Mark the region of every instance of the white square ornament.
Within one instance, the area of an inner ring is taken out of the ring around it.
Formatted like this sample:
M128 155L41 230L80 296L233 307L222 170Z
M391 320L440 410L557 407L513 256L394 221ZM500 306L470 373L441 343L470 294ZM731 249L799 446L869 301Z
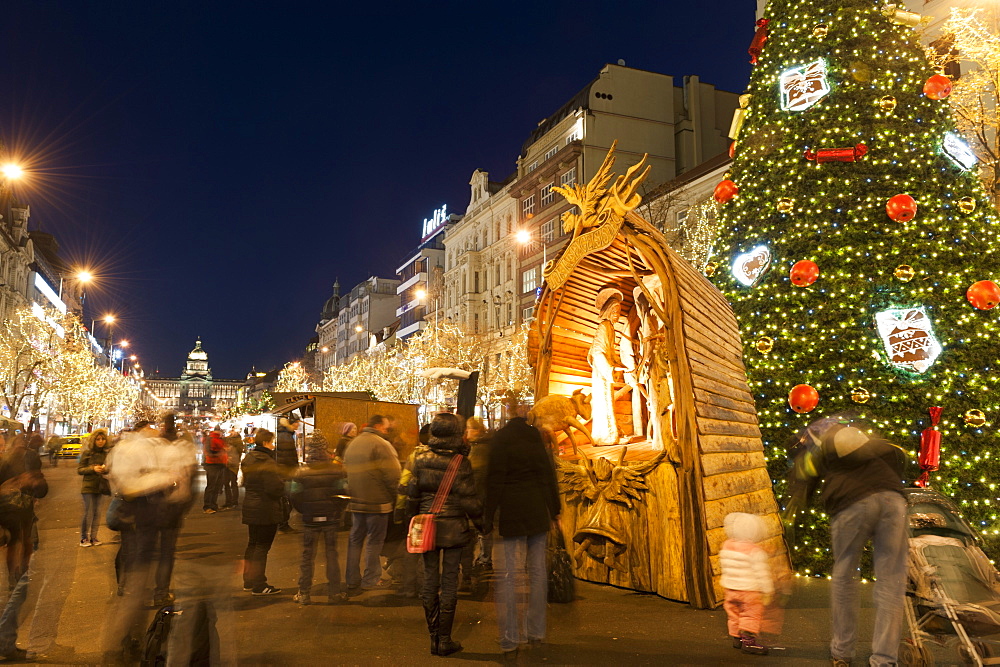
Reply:
M781 95L781 109L789 111L799 111L809 108L830 92L827 76L826 62L822 58L814 62L787 70L780 75L779 84Z
M917 308L893 309L880 312L875 315L877 328L890 363L899 368L922 374L931 366L941 352L942 348L933 331L931 320L922 306Z

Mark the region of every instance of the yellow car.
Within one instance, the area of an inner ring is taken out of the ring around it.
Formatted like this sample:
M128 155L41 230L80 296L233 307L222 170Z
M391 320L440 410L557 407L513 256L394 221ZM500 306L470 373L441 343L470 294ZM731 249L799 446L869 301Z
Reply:
M82 445L89 437L89 433L83 434L70 434L62 436L63 444L58 456L61 458L74 458L79 456Z

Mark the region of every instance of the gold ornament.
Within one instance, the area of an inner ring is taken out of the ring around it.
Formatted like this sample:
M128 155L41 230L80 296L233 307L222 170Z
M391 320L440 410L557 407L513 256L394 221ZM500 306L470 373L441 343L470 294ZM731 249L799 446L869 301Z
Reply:
M961 212L966 213L971 213L975 210L976 206L976 202L974 198L967 196L958 200L958 207Z
M983 411L976 409L970 409L964 415L964 420L966 424L977 427L986 424L986 416Z
M851 76L857 81L862 82L869 82L872 78L871 69L864 61L854 61L849 64Z
M904 264L896 267L894 271L894 275L900 282L909 282L915 275L915 271L913 267L909 265Z
M713 261L709 261L705 266L704 271L704 275L710 277L714 275L718 268L718 263Z
M897 105L897 101L895 97L890 95L886 95L878 100L878 105L882 111L889 113L893 112Z
M773 350L774 344L774 340L770 337L765 336L758 339L755 344L756 349L760 352L764 354L768 353Z
M851 396L851 400L859 404L866 404L871 398L871 393L867 389L860 387L852 388Z
M782 197L777 200L776 209L781 213L789 213L793 211L794 207L794 199L786 197Z
M828 35L829 27L825 24L821 23L816 25L813 30L813 37L820 39L824 38Z
M910 27L917 27L925 18L917 13L908 11L896 4L890 4L883 7L882 12L893 23Z

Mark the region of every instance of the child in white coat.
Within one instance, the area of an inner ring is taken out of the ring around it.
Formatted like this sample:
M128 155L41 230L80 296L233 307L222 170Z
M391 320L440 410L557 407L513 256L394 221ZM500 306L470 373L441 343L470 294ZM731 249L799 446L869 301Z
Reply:
M767 655L768 648L760 642L759 637L767 606L774 595L774 580L769 563L769 554L761 545L767 534L767 527L763 519L757 515L742 513L731 513L723 520L727 539L720 550L721 581L725 594L724 607L727 614L728 630L734 647L752 654Z

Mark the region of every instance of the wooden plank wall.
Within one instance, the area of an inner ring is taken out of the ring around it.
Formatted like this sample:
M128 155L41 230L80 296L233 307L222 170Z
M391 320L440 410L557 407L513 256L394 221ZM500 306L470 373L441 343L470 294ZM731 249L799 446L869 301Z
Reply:
M709 281L673 251L668 251L678 284L687 350L695 391L699 446L703 473L706 525L717 599L721 603L722 591L718 581L720 575L718 553L725 538L723 522L729 512L746 512L763 516L769 527L767 546L772 554L773 565L787 571L788 563L778 511L766 465L753 399L746 381L738 324L725 298Z

